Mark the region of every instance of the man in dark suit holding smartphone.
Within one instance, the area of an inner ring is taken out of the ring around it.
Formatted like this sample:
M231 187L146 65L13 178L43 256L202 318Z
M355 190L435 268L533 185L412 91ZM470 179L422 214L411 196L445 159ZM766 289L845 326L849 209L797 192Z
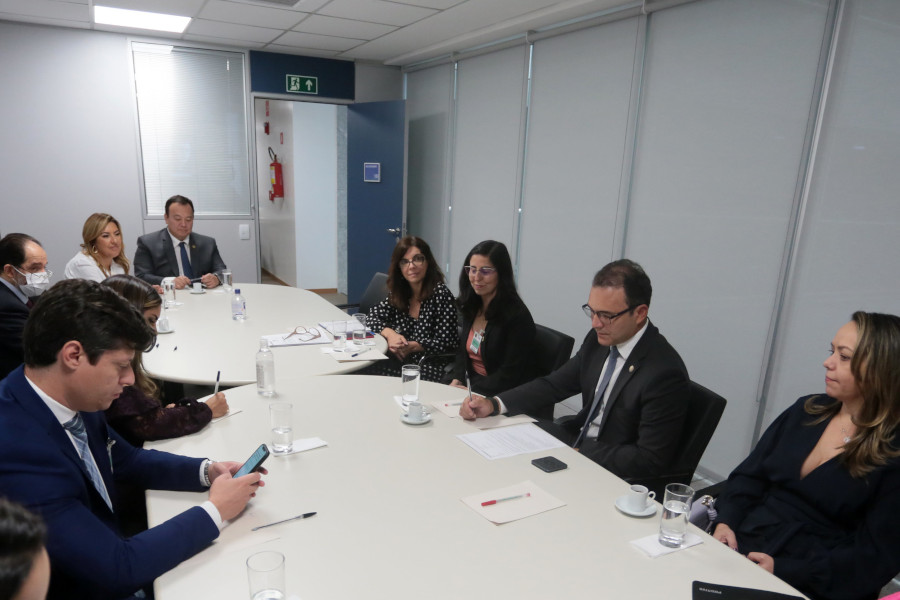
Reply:
M110 289L91 281L75 279L58 283L43 295L26 322L23 340L25 364L15 369L0 385L0 494L40 515L47 526L46 544L52 571L49 599L85 600L122 599L150 586L155 578L207 547L218 535L223 522L238 516L262 483L259 472L233 479L240 462L218 462L135 448L108 426L102 413L134 378L131 363L135 350L148 350L156 340L140 312ZM118 532L116 482L125 482L149 489L210 492L207 501L126 540Z
M194 209L192 201L184 196L176 195L168 199L165 206L165 216L166 228L139 237L134 259L135 275L153 285L161 285L163 278L174 277L176 290L190 287L192 282L199 281L207 288L216 287L220 283L216 274L227 268L220 256L215 239L211 237L193 233Z
M662 474L674 457L681 437L689 400L689 377L682 359L647 317L653 288L648 277L638 263L623 259L608 264L595 275L587 303L582 308L591 320L592 327L575 356L553 373L503 393L501 398L474 397L461 405L460 416L469 419L504 413L513 415L532 412L581 393L584 407L576 416L561 423L539 423L543 428L615 474L627 480L650 478Z

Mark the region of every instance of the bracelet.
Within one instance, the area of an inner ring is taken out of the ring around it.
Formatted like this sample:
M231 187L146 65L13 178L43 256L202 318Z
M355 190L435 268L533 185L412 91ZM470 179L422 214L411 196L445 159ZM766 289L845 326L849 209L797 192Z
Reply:
M495 395L489 398L492 405L493 410L489 416L496 416L500 414L500 406L499 401Z

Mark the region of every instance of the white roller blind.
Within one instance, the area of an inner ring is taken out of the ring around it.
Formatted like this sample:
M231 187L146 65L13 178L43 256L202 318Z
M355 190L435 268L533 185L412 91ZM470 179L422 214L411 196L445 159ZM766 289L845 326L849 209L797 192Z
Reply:
M236 53L183 48L152 44L134 43L133 54L147 216L163 215L165 200L177 193L192 199L197 215L250 215L250 197L244 75L244 55Z

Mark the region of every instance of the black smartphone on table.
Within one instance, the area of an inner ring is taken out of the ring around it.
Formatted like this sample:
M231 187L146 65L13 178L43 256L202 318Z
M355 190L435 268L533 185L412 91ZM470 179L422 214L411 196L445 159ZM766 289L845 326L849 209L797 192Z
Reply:
M553 472L567 468L567 464L552 456L544 457L532 460L532 464L543 471L548 472Z
M240 468L233 476L235 478L248 474L257 470L268 457L270 453L266 445L267 444L261 444L251 456Z

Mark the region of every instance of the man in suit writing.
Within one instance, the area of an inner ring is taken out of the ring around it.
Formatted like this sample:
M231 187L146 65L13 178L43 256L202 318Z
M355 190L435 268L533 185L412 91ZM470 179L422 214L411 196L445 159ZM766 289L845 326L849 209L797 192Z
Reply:
M165 228L157 232L146 234L138 238L134 261L135 275L153 285L160 285L165 277L174 277L176 290L191 286L192 281L200 281L206 289L215 287L220 284L216 273L225 270L226 266L221 258L214 238L192 233L194 217L194 208L191 200L183 196L175 195L168 199L165 206Z
M23 340L25 364L15 369L0 385L0 494L31 509L45 520L47 532L46 544L52 571L49 598L109 600L127 597L150 585L155 578L206 547L218 536L222 523L237 516L262 484L259 472L232 479L241 464L186 457L135 448L108 426L102 413L134 378L131 363L135 350L149 350L156 339L139 312L112 290L91 281L76 279L60 282L45 293L26 323ZM153 528L126 539L120 536L117 520L116 482L126 482L148 489L199 491L209 489L208 500Z
M582 308L591 319L592 331L587 334L578 352L564 365L549 375L529 382L502 394L502 399L476 396L461 405L460 416L469 419L504 413L511 415L532 412L581 393L584 407L576 416L562 423L539 423L543 428L615 474L627 480L650 478L661 474L674 457L688 408L689 379L683 360L647 318L652 290L649 277L637 263L624 259L608 264L595 275L587 303Z
M11 233L0 239L0 321L0 380L4 377L23 361L22 334L27 318L36 298L49 286L51 273L47 269L48 261L46 253L41 245L35 238L23 233Z

